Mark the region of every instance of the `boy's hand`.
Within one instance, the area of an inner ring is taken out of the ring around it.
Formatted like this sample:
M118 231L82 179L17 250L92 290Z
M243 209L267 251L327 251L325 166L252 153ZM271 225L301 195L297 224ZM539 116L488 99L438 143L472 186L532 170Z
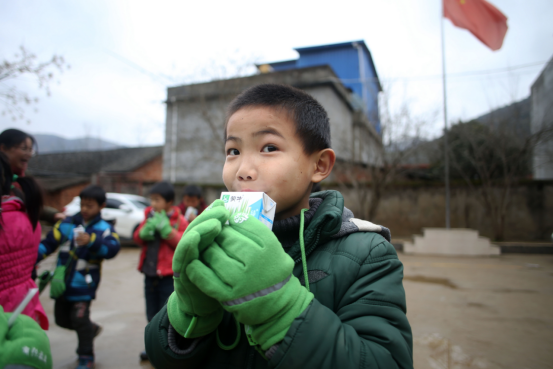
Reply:
M64 265L60 265L55 269L53 277L51 281L50 294L51 298L57 299L62 296L65 291L66 287L65 282L65 276L66 268Z
M166 239L171 233L173 229L170 224L169 218L166 214L165 210L163 210L159 213L155 212L154 218L156 221L155 227L156 229L160 234L163 239Z
M87 245L90 241L90 234L84 232L77 237L75 241L76 241L77 246L82 246Z
M292 273L294 262L284 251L276 236L263 224L256 219L240 212L231 217L229 226L225 226L213 244L202 254L202 260L193 260L186 270L190 279L200 290L219 301L224 309L232 313L239 322L251 326L251 338L265 350L282 340L295 318L301 314L313 299L313 294L307 291Z
M229 214L221 200L216 200L209 209L205 211L193 222L187 228L175 251L173 259L174 286L175 290L168 300L167 309L170 323L179 334L187 338L201 337L210 333L219 325L223 315L223 310L218 301L206 295L191 282L186 273L186 269L190 262L198 259L201 252L210 245L221 230L223 225L228 220Z
M13 313L5 313L0 305L0 353L0 369L11 364L15 367L24 367L46 369L52 369L52 360L49 340L46 334L32 318L22 314L18 316L11 328L7 326L9 319Z
M155 224L154 224L149 220L153 218L149 218L144 224L140 230L139 233L139 237L144 241L149 241L154 240L155 236Z

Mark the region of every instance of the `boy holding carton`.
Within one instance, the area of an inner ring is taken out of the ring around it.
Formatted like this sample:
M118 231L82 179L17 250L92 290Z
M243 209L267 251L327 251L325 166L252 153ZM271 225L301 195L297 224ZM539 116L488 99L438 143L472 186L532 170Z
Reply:
M139 261L138 270L144 274L144 292L146 304L146 312L148 323L152 320L155 315L165 304L167 300L174 290L173 285L173 275L172 264L174 251L188 224L181 213L178 207L173 205L175 196L174 187L166 181L162 181L152 187L149 193L151 205L145 209L145 219L134 232L134 239L142 248ZM141 360L148 360L147 352L141 351L140 356Z
M100 333L102 328L90 320L90 306L100 282L100 276L101 264L103 260L113 258L120 250L119 238L113 227L101 218L101 210L106 206L106 192L99 186L91 185L81 191L80 213L58 222L41 243L38 252L38 261L42 260L60 247L57 264L50 287L50 296L55 299L55 321L60 327L76 331L78 338L78 344L77 353L79 357L78 369L94 368L94 358L93 339Z
M173 262L175 289L168 302L147 327L145 334L146 347L153 365L160 368L267 368L412 368L412 334L406 315L405 293L402 284L403 268L389 239L388 229L355 218L343 205L343 196L337 191L319 192L310 197L311 187L329 176L335 162L335 153L330 147L330 132L327 114L318 102L302 91L282 85L261 85L246 90L230 104L225 132L227 157L223 171L223 180L229 191L264 191L277 205L273 231L253 217L231 216L219 199L192 222L178 245Z

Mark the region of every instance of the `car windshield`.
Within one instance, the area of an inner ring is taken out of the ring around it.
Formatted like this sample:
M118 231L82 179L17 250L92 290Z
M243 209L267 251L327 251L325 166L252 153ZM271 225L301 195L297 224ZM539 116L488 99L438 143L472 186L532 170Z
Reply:
M148 205L149 207L149 203L143 200L139 200L131 199L129 200L139 209L145 209Z

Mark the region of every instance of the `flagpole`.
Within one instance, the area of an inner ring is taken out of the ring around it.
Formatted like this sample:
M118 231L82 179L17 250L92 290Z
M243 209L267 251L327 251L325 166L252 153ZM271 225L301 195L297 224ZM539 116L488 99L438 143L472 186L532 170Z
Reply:
M450 194L449 169L448 126L447 103L446 80L445 48L444 33L444 0L440 0L442 4L441 10L442 10L440 17L441 27L441 40L442 62L442 74L443 96L443 106L444 128L444 146L445 158L444 156L445 164L445 193L446 211L445 218L446 228L450 230Z

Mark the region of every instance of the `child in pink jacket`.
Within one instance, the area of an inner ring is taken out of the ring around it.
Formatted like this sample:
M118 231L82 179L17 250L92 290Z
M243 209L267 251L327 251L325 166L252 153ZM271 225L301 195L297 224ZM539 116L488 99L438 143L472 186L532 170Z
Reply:
M36 262L38 250L41 238L41 227L38 221L38 215L42 206L42 197L38 186L33 179L26 177L13 177L10 167L4 155L0 153L0 196L2 194L0 218L0 304L6 312L13 312L31 288L37 288L36 284L31 278L31 274ZM46 330L49 326L48 320L37 293L22 312L37 321L42 328Z

